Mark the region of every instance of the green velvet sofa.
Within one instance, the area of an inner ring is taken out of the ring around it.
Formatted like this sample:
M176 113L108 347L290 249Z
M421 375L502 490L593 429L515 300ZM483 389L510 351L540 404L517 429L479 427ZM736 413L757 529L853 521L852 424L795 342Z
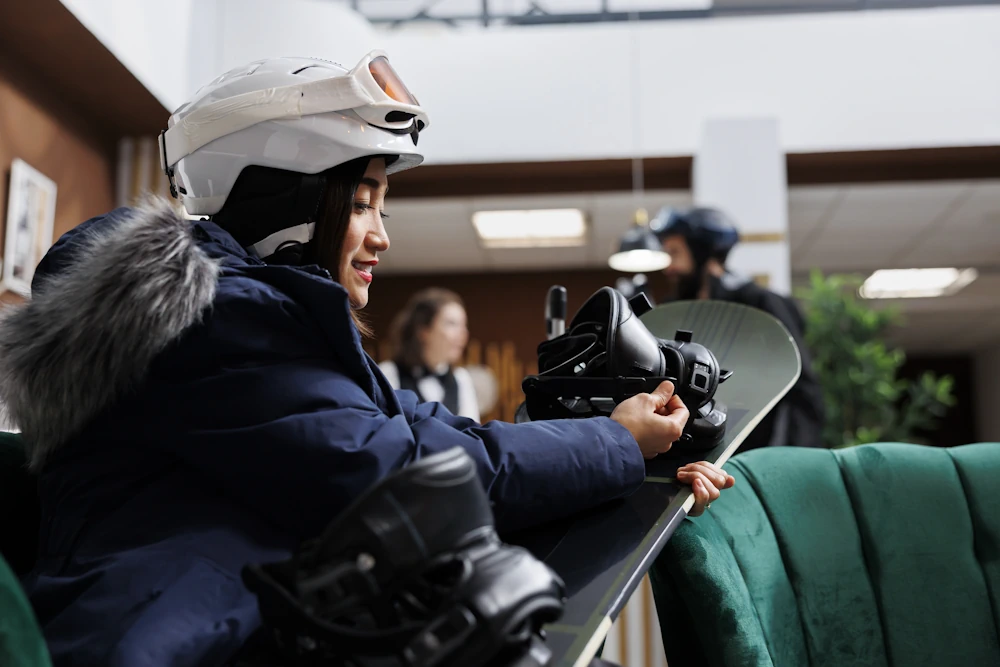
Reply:
M838 450L776 448L755 450L736 457L725 466L738 482L703 517L683 521L651 572L669 666L705 665L713 667L835 667L1000 666L1000 444L984 443L948 449L899 444L876 444Z
M26 470L26 463L20 437L15 434L0 432L0 555L0 667L50 667L51 663L45 643L32 610L21 588L18 577L26 573L32 564L36 547L39 518L35 480Z

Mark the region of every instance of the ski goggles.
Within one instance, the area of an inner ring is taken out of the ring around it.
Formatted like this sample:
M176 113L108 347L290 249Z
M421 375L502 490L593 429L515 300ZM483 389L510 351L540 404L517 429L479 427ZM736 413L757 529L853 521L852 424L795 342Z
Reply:
M216 101L179 118L172 117L168 129L160 134L160 155L162 168L170 177L177 162L214 140L269 120L291 120L314 114L353 111L368 124L396 134L411 134L415 144L419 134L429 123L428 116L391 66L385 53L373 50L346 74L284 86L257 90Z
M347 77L359 83L371 98L372 102L352 108L358 115L376 127L403 134L407 134L414 130L419 133L429 124L429 119L416 98L409 90L389 62L387 55L381 51L373 51L368 54L348 73Z

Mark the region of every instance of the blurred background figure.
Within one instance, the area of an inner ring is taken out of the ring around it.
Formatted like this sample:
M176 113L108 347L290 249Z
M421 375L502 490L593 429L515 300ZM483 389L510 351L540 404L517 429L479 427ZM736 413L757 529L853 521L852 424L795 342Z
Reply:
M462 357L469 339L466 311L461 296L449 290L440 288L429 288L414 294L404 308L395 318L392 328L392 359L382 362L380 366L394 388L414 391L422 400L440 402L455 414L479 421L481 413L473 378L467 370L457 366Z
M803 366L800 378L785 398L741 446L741 451L767 446L795 446L818 447L822 445L822 433L825 413L823 392L812 364L805 340L805 320L795 302L727 269L726 260L740 237L737 227L725 213L714 208L699 207L683 210L665 207L649 225L672 260L664 270L674 289L674 298L683 300L706 299L729 301L764 310L781 321L795 340L802 355Z

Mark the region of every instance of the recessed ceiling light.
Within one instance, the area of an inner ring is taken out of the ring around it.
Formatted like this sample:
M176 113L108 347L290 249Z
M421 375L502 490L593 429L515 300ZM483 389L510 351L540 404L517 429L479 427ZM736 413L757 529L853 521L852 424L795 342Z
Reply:
M868 299L916 298L927 298L953 295L978 277L976 269L940 268L916 269L877 270L865 281L859 292L862 297Z
M660 271L670 265L670 256L661 250L635 249L615 253L609 259L609 266L616 271L630 273L642 273Z
M670 255L665 252L660 241L651 230L648 223L648 215L645 209L640 208L635 211L634 224L621 238L617 246L617 251L611 255L608 261L610 268L621 272L640 273L659 271L667 267L671 262Z
M571 247L585 245L587 241L587 226L585 214L580 209L542 209L540 210L515 210L479 211L473 214L472 221L482 245L487 248Z

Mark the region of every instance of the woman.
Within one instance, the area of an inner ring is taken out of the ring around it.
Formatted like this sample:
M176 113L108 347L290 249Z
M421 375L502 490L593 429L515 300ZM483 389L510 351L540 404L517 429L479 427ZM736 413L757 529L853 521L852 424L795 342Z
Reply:
M461 298L453 292L439 288L429 288L415 294L395 319L392 329L393 359L382 362L379 366L394 389L414 390L419 400L440 402L453 414L480 421L480 413L472 376L463 368L454 366L460 361L468 341L467 317Z
M420 403L411 391L394 392L360 344L365 327L356 314L368 303L373 270L390 244L382 221L388 174L420 163L416 140L428 119L381 55L372 53L350 72L325 61L290 59L260 61L220 76L174 114L160 139L162 163L188 213L211 218L189 222L163 204L117 210L84 223L59 239L36 269L32 302L5 314L0 331L0 397L23 433L39 483L42 516L38 563L24 583L57 665L222 665L260 624L256 601L239 580L245 564L287 559L301 541L317 535L349 502L390 471L432 453L461 445L476 462L501 528L544 521L631 493L643 481L643 458L667 450L689 415L668 384L622 403L611 418L528 424L485 423L454 416L438 403ZM732 480L711 465L686 468L700 512Z

